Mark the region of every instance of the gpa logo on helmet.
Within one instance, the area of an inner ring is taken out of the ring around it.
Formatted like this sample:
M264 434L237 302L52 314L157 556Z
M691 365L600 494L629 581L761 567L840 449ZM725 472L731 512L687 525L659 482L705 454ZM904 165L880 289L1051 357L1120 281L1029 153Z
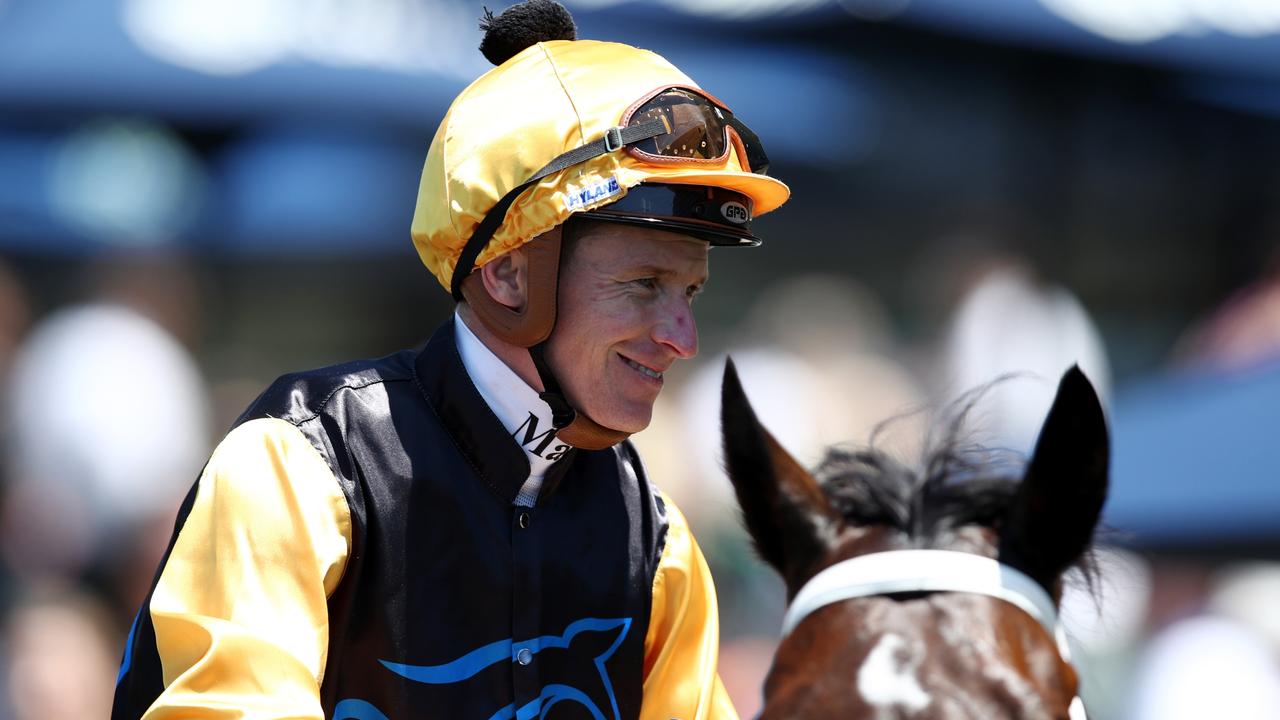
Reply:
M720 211L725 219L735 224L744 224L750 221L750 212L744 205L735 201L727 201L721 205Z

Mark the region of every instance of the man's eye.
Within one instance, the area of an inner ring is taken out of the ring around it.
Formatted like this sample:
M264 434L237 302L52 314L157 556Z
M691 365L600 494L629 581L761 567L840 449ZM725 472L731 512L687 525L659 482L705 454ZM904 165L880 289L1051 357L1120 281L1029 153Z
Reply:
M658 286L657 279L652 277L647 277L634 280L633 283L647 290L655 290Z

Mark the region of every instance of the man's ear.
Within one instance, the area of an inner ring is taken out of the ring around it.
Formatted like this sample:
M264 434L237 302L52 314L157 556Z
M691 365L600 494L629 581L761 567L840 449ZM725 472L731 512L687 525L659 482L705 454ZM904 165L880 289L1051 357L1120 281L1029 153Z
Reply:
M496 301L502 305L517 312L523 310L528 300L528 258L524 246L505 253L482 266L479 271L486 292Z
M519 347L531 347L546 339L554 327L557 307L558 269L560 262L562 234L559 226L540 235L533 240L490 261L471 273L461 284L461 292L467 308L501 340Z

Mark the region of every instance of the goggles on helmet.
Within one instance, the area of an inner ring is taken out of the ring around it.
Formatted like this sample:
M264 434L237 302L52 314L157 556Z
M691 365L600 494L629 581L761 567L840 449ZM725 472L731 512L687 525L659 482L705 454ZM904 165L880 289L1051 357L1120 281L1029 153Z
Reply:
M682 87L665 87L639 100L624 113L619 126L608 129L604 137L559 155L523 183L511 189L490 210L474 230L455 263L451 286L454 299L462 300L461 284L473 269L476 260L502 222L509 207L522 192L553 173L623 148L638 161L654 164L720 164L727 159L730 147L736 147L749 172L766 175L769 161L758 138L719 101L702 92ZM699 186L641 185L630 189L624 198L587 213L601 219L668 227L697 236L717 245L759 245L761 240L750 233L751 203L747 196L729 190ZM637 197L625 202L633 193L640 192Z
M658 91L635 103L621 118L622 127L631 127L656 120L663 123L664 133L628 146L627 152L639 161L657 164L719 164L726 160L731 146L736 145L748 171L758 174L767 174L769 161L757 136L722 103L710 95L689 88L669 87Z

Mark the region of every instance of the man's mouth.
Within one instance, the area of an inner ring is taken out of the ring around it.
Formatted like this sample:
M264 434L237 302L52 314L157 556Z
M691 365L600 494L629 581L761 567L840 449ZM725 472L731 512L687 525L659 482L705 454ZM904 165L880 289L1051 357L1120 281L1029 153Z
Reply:
M634 361L629 358L620 355L621 358L627 365L650 378L661 382L663 377L662 373Z

